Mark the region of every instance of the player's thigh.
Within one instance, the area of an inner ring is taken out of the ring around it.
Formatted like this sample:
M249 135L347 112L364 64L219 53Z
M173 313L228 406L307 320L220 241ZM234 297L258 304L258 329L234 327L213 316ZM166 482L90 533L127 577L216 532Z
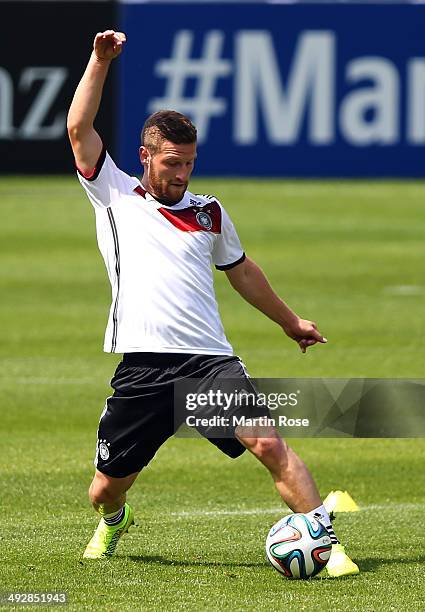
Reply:
M169 400L165 401L160 394L148 395L140 394L125 398L113 396L107 400L107 404L99 423L97 449L95 463L97 470L108 476L116 478L124 478L142 470L151 460L160 447L174 432L174 425L173 414L169 407Z
M250 420L259 416L269 416L268 409L256 403L257 391L243 364L238 358L234 357L216 361L210 372L199 382L197 393L208 393L212 400L205 406L200 406L195 412L194 416L198 418L196 429L201 435L207 439L225 454L232 458L239 457L250 444L243 444L236 434L239 422L244 419ZM216 403L213 398L217 399Z
M120 362L111 383L115 393L107 401L99 422L95 466L99 472L113 478L121 478L130 477L148 464L162 444L174 433L173 402L173 386L167 382L158 382L158 368L130 365Z

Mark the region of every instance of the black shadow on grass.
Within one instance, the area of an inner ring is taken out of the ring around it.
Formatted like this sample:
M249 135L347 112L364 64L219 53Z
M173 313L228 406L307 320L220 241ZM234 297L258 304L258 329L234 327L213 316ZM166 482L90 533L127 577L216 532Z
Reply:
M397 564L407 565L416 563L425 564L425 555L421 555L410 558L388 558L384 559L374 558L357 558L356 561L358 564L360 569L360 573L365 572L372 572L382 566L389 565Z
M241 567L263 567L268 565L268 562L245 563L236 562L232 563L219 562L199 561L194 560L192 561L174 560L165 558L161 556L143 556L141 555L137 556L131 555L127 558L134 562L156 564L172 566L182 566L193 567L197 566L206 567L228 567L232 568Z
M189 561L168 559L161 556L155 556L131 555L127 558L134 562L152 564L157 564L169 566L200 567L219 567L230 568L245 567L249 568L256 567L264 567L269 566L268 561L260 562L226 562L198 561L197 560ZM385 559L371 558L362 558L356 559L360 568L360 574L377 570L379 567L387 565L408 564L418 563L425 564L425 555L421 555L413 558L389 558ZM319 576L323 579L325 576Z

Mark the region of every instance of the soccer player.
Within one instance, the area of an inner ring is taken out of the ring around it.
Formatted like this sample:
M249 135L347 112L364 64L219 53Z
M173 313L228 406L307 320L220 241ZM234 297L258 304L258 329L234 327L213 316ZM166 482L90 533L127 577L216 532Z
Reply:
M126 493L162 444L175 433L173 384L186 378L198 379L207 385L220 377L237 379L250 385L243 363L234 355L221 324L214 292L211 264L225 272L233 288L246 300L279 325L285 334L295 341L303 352L313 345L326 342L314 323L300 318L275 294L262 271L244 252L229 216L215 197L191 194L187 188L196 158L196 128L187 117L174 111L160 111L150 116L143 127L140 153L143 175L141 182L118 168L110 157L93 125L101 101L102 91L111 61L121 53L126 38L123 33L108 30L95 36L93 50L84 74L76 90L68 115L68 130L80 181L95 209L98 244L105 262L112 289L112 303L105 336L104 351L124 354L111 382L114 392L108 399L100 419L95 463L96 469L89 491L91 502L101 516L100 522L84 553L84 558L95 559L113 555L120 538L134 522L132 509L126 501ZM229 457L236 458L248 449L269 471L282 498L294 512L302 512L319 519L328 530L333 546L327 569L331 577L358 573L358 567L348 556L336 537L312 476L303 462L272 428L267 437L238 426L231 438L206 437Z

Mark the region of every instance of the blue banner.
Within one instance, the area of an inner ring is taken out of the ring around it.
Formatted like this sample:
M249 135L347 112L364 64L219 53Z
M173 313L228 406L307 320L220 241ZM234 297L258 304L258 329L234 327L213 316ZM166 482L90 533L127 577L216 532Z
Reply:
M121 4L121 29L127 34L128 42L120 60L119 99L119 164L128 171L139 173L138 148L140 144L140 131L146 117L157 109L171 108L189 115L197 126L199 135L197 175L212 175L354 177L423 177L425 173L425 5L379 5L147 4Z

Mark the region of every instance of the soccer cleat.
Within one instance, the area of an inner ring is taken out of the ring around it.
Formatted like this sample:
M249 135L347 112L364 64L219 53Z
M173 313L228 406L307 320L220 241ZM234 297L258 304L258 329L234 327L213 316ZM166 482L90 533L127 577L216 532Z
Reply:
M334 544L332 547L331 555L327 564L326 567L327 572L330 577L338 577L349 576L359 574L359 568L348 556L345 552L344 546L340 544Z
M83 555L84 559L98 559L113 556L119 539L129 530L130 526L134 524L134 513L131 507L126 502L124 509L125 510L124 517L118 525L110 526L105 523L102 517L98 526Z

